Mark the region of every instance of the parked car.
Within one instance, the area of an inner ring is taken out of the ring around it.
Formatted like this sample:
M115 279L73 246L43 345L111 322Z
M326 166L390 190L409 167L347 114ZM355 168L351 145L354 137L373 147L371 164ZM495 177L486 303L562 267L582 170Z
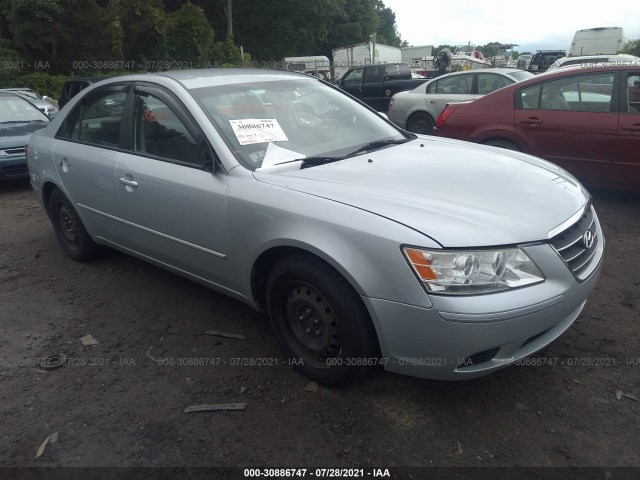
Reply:
M531 60L528 65L528 70L533 73L540 73L544 72L558 59L566 56L566 50L538 50L533 56Z
M41 111L48 116L52 115L57 109L55 105L49 101L49 97L42 96L35 91L31 89L27 88L9 88L0 90L17 94L27 99Z
M89 86L97 82L102 80L108 77L98 77L96 78L85 78L73 79L69 80L64 83L60 97L58 101L58 106L61 110L68 102L72 98L80 92Z
M392 97L387 115L390 120L400 127L419 134L431 134L435 121L445 107L447 103L466 100L472 100L518 81L533 77L532 73L510 68L493 68L479 71L475 70L464 71L443 75L421 85L410 91L397 93Z
M98 246L110 246L222 292L267 313L277 340L301 371L321 383L336 385L358 378L376 364L388 370L423 377L455 380L482 376L536 352L560 336L577 318L600 273L605 240L588 193L571 175L552 164L527 155L410 134L327 83L303 74L262 70L216 69L122 76L96 84L77 95L52 123L29 140L28 160L34 192L48 214L63 250L74 260L88 260L98 253Z
M427 78L413 78L409 65L404 63L390 63L388 64L377 64L354 67L348 70L343 77L337 81L337 85L342 89L365 103L377 111L386 112L389 107L390 100L394 94L401 91L410 90L427 81Z
M566 67L574 65L579 65L585 67L597 66L601 67L605 67L609 65L630 66L640 67L640 57L624 54L613 54L611 55L593 55L570 57L562 57L555 61L548 69L548 71L554 70L558 68Z
M640 126L639 103L640 67L619 67L615 66L584 68L574 66L559 69L506 88L486 97L469 103L450 104L438 119L434 131L436 135L498 146L520 151L547 159L566 169L588 185L636 190L640 189Z
M31 133L46 126L50 119L37 108L20 95L0 90L0 181L27 177L28 173L25 152L25 146Z

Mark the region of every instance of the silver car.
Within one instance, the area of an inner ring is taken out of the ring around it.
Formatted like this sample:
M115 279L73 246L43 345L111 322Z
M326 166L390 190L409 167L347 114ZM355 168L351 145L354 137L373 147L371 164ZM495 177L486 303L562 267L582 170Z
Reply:
M420 134L431 134L437 118L444 109L447 103L472 100L519 81L531 78L534 74L524 71L511 68L493 68L482 70L470 70L443 75L423 84L412 90L398 93L392 97L387 115L389 119L401 128Z
M103 246L115 248L212 288L266 312L282 349L309 378L335 386L357 379L377 364L389 371L429 378L456 380L482 376L536 352L560 336L577 319L600 273L605 240L588 193L572 175L546 161L512 151L405 133L372 110L319 79L290 72L218 69L123 76L92 85L71 100L63 113L29 139L28 163L33 189L52 222L60 246L73 259L83 261L95 257Z
M57 107L49 101L49 97L45 96L41 96L35 91L31 89L27 88L11 88L7 89L3 89L0 91L5 91L13 93L22 96L28 100L41 111L48 116L50 116L55 112L57 112Z

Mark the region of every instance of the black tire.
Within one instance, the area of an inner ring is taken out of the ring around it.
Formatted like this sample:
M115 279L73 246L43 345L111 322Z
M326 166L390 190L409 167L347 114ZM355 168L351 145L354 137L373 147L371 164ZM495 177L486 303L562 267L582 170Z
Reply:
M434 125L434 121L429 114L422 112L413 114L408 120L407 123L407 130L414 133L428 135L432 134Z
M326 385L337 386L352 382L362 377L377 363L378 353L376 337L368 313L359 296L344 278L330 266L320 259L310 256L298 254L286 257L277 263L268 275L266 286L267 310L274 333L285 353L302 372L313 380Z
M492 139L485 142L483 143L486 145L498 147L510 150L517 151L521 151L519 147L512 142L508 140L502 139Z
M62 192L57 188L52 191L49 201L49 214L57 238L64 251L68 256L77 261L86 261L96 257L99 253L99 247L90 237L72 204Z

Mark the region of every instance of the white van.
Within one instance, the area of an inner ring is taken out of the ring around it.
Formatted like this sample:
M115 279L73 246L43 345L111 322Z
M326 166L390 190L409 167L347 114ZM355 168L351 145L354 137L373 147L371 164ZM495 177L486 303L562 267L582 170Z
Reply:
M613 54L609 55L606 54L602 55L593 55L570 57L563 57L558 59L549 67L547 71L551 71L560 68L576 65L580 65L585 68L595 66L608 66L615 65L640 67L640 57L626 54Z
M576 31L570 49L568 56L577 56L607 54L615 54L624 48L624 42L623 29L620 27L600 27L598 28L584 29Z

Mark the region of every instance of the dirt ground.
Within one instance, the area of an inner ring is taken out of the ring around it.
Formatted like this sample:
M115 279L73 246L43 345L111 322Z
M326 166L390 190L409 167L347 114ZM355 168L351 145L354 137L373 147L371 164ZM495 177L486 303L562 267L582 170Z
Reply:
M456 383L428 381L376 371L359 384L340 389L305 390L309 380L285 362L265 318L245 305L116 251L85 265L68 259L58 245L51 226L26 182L0 184L0 466L89 467L101 466L246 467L314 468L321 467L567 467L640 467L640 195L593 191L607 243L604 272L580 319L559 340L535 357L539 365L513 366L481 379ZM182 413L188 405L246 402L246 410L208 413ZM64 367L49 372L35 365L37 358L64 353L68 360ZM245 341L203 334L206 329L246 335ZM36 450L53 432L58 432L57 442L48 444L38 459ZM89 334L98 343L85 346L80 339ZM596 478L620 478L605 471Z

